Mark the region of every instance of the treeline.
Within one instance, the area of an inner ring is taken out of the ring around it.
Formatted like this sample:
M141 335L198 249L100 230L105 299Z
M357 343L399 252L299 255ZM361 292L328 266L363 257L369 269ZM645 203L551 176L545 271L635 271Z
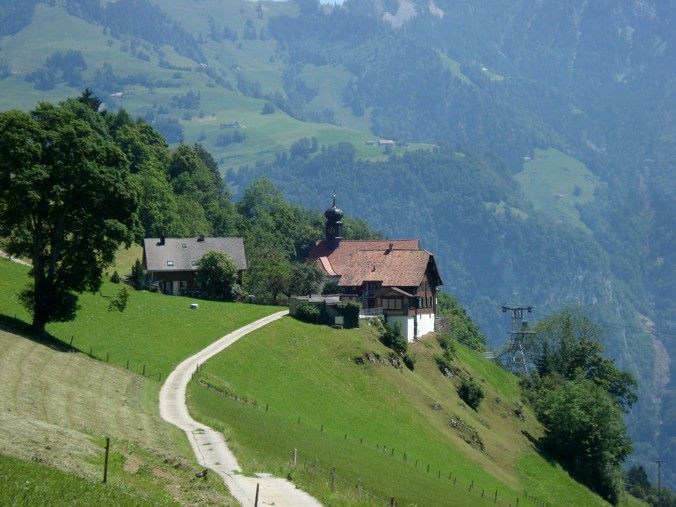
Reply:
M101 2L101 0L67 0L65 6L69 13L105 27L113 37L120 38L126 36L136 37L147 41L157 48L166 44L171 46L180 54L199 62L204 62L205 58L196 39L177 22L169 17L157 6L147 0L118 0L114 2Z
M32 20L35 8L39 0L23 0L19 1L5 1L0 4L0 36L13 35L17 33L27 26Z
M200 145L181 144L171 149L160 133L141 119L133 119L124 110L100 113L105 121L107 133L126 156L134 187L139 195L139 216L142 228L137 235L137 242L144 237L174 236L185 237L202 235L213 236L244 236L247 254L248 268L244 282L244 291L255 296L257 301L271 302L286 293L292 280L293 262L304 262L313 244L324 236L324 219L320 213L289 204L278 189L265 179L257 179L247 186L240 201L235 204L220 174L215 159ZM345 233L349 238L364 239L379 237L365 222L348 218L345 222ZM101 101L87 91L78 99L97 111Z

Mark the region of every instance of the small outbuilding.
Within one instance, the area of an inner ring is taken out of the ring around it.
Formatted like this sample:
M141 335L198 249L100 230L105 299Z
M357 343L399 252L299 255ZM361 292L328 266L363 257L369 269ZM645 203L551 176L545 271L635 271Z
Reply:
M241 283L243 273L247 268L243 239L239 237L210 237L201 236L189 238L144 238L143 266L149 281L156 284L162 293L175 295L191 293L199 290L195 278L199 261L206 252L215 251L227 255L233 262L238 272L238 283Z

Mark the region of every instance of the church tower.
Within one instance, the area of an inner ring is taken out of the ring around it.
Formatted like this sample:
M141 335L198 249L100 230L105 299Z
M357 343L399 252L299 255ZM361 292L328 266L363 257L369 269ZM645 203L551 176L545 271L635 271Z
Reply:
M343 239L342 234L342 223L343 211L336 207L336 198L334 193L333 198L333 205L325 211L326 222L325 224L326 240L329 241L339 242Z

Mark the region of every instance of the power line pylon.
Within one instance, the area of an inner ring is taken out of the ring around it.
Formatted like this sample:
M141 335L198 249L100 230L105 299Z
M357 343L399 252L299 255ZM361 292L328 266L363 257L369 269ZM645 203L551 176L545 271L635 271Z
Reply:
M514 307L502 306L503 313L512 312L512 328L509 332L510 337L507 346L503 348L498 357L509 354L514 369L526 375L529 373L527 360L524 346L528 337L536 333L528 329L528 322L523 320L524 312L532 313L532 306L518 306Z

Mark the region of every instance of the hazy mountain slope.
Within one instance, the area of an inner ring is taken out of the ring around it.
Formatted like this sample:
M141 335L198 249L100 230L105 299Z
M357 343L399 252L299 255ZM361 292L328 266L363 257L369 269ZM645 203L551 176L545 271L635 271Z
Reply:
M480 146L506 160L514 173L522 170L523 161L537 156L536 148L553 147L583 163L597 181L593 200L572 206L585 228L592 232L594 243L607 254L608 270L603 282L623 299L611 313L622 322L609 339L620 356L641 364L646 405L637 410L645 422L633 424L643 434L637 446L643 456L673 455L672 433L659 431L658 411L669 377L667 354L674 355L674 296L676 285L671 260L674 252L673 175L675 100L673 2L571 2L563 5L526 0L510 2L393 2L345 2L341 8L319 10L306 1L299 17L271 19L270 32L289 53L289 69L321 64L345 66L354 74L342 98L357 112L369 109L375 133L406 139L434 139L462 151L464 146ZM629 343L645 331L653 332L655 363L649 351L653 346L634 348ZM559 303L574 300L575 278L556 284L570 295ZM524 197L538 209L540 202L524 185ZM396 230L403 219L387 219L387 231ZM557 264L542 256L536 263L554 270ZM480 263L472 260L462 268L484 272ZM569 199L577 196L556 190L550 198ZM478 306L470 303L471 310L486 327ZM418 214L431 213L431 207L424 203ZM445 218L437 213L433 219L444 222ZM453 249L441 250L453 257ZM508 255L515 264L520 260Z
M178 1L155 3L145 0L110 3L108 10L102 10L97 1L70 0L55 5L51 2L34 2L15 7L16 2L7 2L6 12L0 9L0 107L29 109L42 100L58 100L78 94L86 86L92 88L112 110L123 106L133 115L144 117L161 131L172 144L181 140L204 143L223 167L234 167L263 158L270 159L302 137L316 137L320 143L351 142L360 147L360 155L367 158L382 158L382 149L364 144L371 136L364 122L352 121L343 113L346 127L325 123L314 123L291 117L276 106L270 114L261 114L266 99L282 89L282 66L275 55L275 42L265 35L266 16L278 12L294 12L287 4L273 4L265 7L265 19L258 19L254 3L246 1L204 3L203 9L188 9L193 5ZM127 17L126 11L136 12L137 16ZM232 133L243 134L233 140ZM407 148L394 148L400 153Z
M496 186L486 198L481 178L473 178L474 162L462 167L467 186L454 186L455 173L416 167L420 160L372 166L323 158L322 166L284 161L257 169L274 177L295 201L322 209L331 190L345 195L344 207L391 235L419 236L439 256L449 289L457 292L494 343L505 336L506 324L495 308L506 301L541 305L542 312L572 302L586 304L608 327L608 348L642 380L643 400L630 417L640 461L676 456L673 429L665 423L676 392L669 369L669 355L676 356L675 192L673 161L676 156L674 79L674 1L571 1L564 5L533 0L462 2L450 0L346 1L343 7L320 7L314 1L284 2L145 0L36 2L5 1L0 7L0 107L31 108L36 101L73 95L83 86L92 86L112 108L122 106L154 123L171 140L200 141L212 150L224 169L273 159L300 137L316 136L320 146L346 140L354 144L359 158L386 160L383 148L364 144L377 135L444 146L444 152L480 153ZM84 66L71 54L71 71L47 49L80 51ZM275 113L261 115L265 102L275 103ZM147 13L128 21L125 12ZM446 203L462 202L450 214ZM341 123L342 127L307 120Z

